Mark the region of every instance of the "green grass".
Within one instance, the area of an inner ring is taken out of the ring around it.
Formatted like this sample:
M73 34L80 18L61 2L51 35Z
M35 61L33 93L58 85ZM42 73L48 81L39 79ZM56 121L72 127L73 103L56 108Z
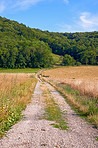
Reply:
M41 146L47 146L47 144L41 144Z
M96 138L96 141L98 141L98 135Z
M0 73L35 73L40 69L38 68L32 68L18 69L10 69L0 68Z
M59 106L58 107L58 103L57 105L54 100L52 100L54 99L50 97L50 99L47 99L45 111L44 116L44 118L51 121L55 121L56 122L50 125L53 125L53 127L58 128L62 130L64 130L68 129L67 123L65 121L63 115L64 117L64 113L62 113Z
M70 85L58 84L55 85L57 86L55 87L60 88L60 92L65 95L66 94L70 95L71 97L69 98L71 98L70 100L67 96L67 100L66 98L67 101L77 113L83 117L84 117L92 123L97 127L98 125L98 98L95 98L89 95L85 95L81 94L78 90L75 90L70 87Z
M91 96L87 95L85 95L81 94L78 90L73 90L69 85L65 85L63 88L67 93L73 95L75 97L75 101L79 102L80 104L86 106L84 107L88 107L87 114L90 115L97 114L98 112L98 107L97 109L98 102L98 98L95 98Z

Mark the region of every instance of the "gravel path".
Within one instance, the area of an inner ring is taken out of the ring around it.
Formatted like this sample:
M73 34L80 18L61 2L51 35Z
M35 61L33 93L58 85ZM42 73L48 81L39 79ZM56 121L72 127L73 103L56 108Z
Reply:
M1 140L0 141L0 148L48 148L96 148L98 147L98 143L95 139L95 136L97 136L97 130L93 128L87 123L82 119L73 111L71 109L64 99L53 87L46 83L45 82L46 86L50 91L51 95L54 99L56 103L60 106L61 110L66 112L68 127L69 125L69 130L62 130L55 128L53 128L50 124L55 122L48 121L44 119L41 119L42 116L44 112L43 95L43 93L41 89L42 82L38 81L32 99L32 101L27 107L23 114L26 117L11 128L7 133L7 137L5 137Z

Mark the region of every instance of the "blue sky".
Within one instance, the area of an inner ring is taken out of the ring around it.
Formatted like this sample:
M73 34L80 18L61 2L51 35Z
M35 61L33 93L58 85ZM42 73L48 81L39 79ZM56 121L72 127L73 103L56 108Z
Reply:
M47 30L53 32L75 32L98 31L98 0L0 0L0 16L5 17L9 19L17 21L20 23L22 23L32 28L37 28L43 30Z

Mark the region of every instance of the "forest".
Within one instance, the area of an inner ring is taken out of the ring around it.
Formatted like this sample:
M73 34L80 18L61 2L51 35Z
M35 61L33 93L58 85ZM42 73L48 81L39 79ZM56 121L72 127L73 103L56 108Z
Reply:
M78 65L98 65L98 31L80 33L82 32L70 33L63 33L44 31L38 29L27 27L23 23L19 24L18 22L14 21L4 18L0 17L0 68L23 68L46 67L50 67L55 63L53 57L54 54L59 55L62 57L62 62L59 64L64 65L73 65L71 66Z

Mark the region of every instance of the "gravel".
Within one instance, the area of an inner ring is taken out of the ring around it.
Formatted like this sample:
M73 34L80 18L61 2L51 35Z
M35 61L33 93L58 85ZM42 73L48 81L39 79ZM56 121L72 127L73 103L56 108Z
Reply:
M97 135L97 129L95 129L85 121L78 116L69 106L65 101L63 97L51 86L49 84L45 83L49 90L55 101L60 107L62 111L66 113L66 120L68 124L69 128L68 130L62 130L55 128L49 124L54 123L53 121L48 121L44 119L41 119L42 116L44 112L44 105L42 100L43 98L43 93L41 89L42 82L38 81L34 93L32 97L32 101L27 107L25 111L23 111L23 115L26 117L22 119L22 120L13 126L7 133L6 137L3 137L0 141L0 148L97 148L98 146L98 142L94 139Z

